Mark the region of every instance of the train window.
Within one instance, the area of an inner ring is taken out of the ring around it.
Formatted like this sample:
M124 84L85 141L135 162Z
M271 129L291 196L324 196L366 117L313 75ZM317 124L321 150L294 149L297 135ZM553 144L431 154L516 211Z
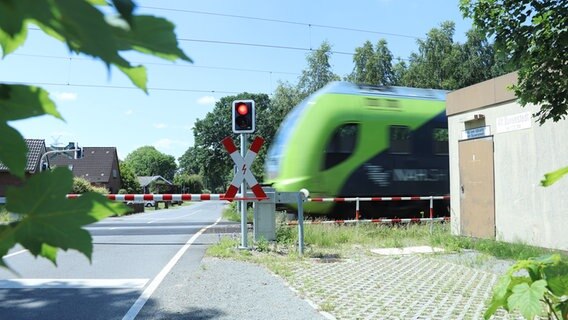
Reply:
M347 159L354 151L357 143L358 133L358 124L346 124L336 129L325 150L325 157L324 170L331 168Z
M390 153L397 154L408 154L412 153L411 142L411 132L409 127L405 126L390 126Z
M448 129L446 128L434 128L433 131L433 153L439 155L445 155L449 154L448 143Z

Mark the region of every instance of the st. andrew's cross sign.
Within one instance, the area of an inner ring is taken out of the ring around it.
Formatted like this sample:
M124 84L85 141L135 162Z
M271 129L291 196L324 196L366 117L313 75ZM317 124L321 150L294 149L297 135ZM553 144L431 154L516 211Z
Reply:
M244 158L238 151L231 137L226 137L221 141L225 148L229 153L236 166L237 170L233 179L225 195L225 199L233 199L238 191L238 185L242 183L243 180L246 180L255 196L260 200L268 198L267 196L253 175L251 169L252 164L264 142L264 140L260 137L256 137L251 145ZM243 197L245 197L245 193L243 190Z

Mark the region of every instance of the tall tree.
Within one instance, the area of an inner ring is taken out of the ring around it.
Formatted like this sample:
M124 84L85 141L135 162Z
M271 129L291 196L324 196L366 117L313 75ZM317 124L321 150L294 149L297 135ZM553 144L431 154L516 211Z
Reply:
M196 120L194 130L195 144L192 152L195 153L194 165L199 168L199 174L203 177L206 188L217 193L224 193L232 176L233 162L224 148L220 143L225 137L230 136L239 144L238 136L232 132L231 125L231 105L234 100L251 99L255 101L256 111L257 114L256 121L257 130L256 135L262 136L266 139L265 133L271 124L264 120L269 118L270 110L270 100L267 94L258 94L242 93L238 95L223 97L217 102L213 111L209 112L204 119ZM256 159L252 169L258 180L262 179L263 171L261 165L267 144L266 143L259 154L259 159Z
M410 57L410 63L407 71L403 78L404 85L414 87L432 88L441 89L458 89L460 81L458 80L460 76L457 70L459 63L460 53L459 46L453 42L453 37L456 25L453 22L447 21L441 24L440 28L435 28L429 31L425 40L421 39L417 40L418 46L418 53L412 53Z
M393 58L392 54L388 48L386 40L382 39L377 42L375 49L372 45L370 41L366 41L362 47L356 48L354 58L353 56L354 70L347 78L348 81L365 84L378 85L392 85L395 81L395 75L393 69L392 62Z
M518 84L512 87L522 106L530 103L541 105L540 109L536 115L541 124L548 120L558 121L565 118L568 113L568 12L568 4L566 0L553 1L531 0L461 0L460 5L461 10L465 17L472 18L475 25L479 28L488 36L494 36L497 52L509 58L514 67L518 68Z
M199 164L197 160L197 150L193 147L189 147L182 156L178 158L179 168L180 174L198 174L200 170Z
M121 161L119 165L122 184L121 189L127 190L125 191L130 194L137 193L141 191L141 187L134 170L128 163Z
M0 257L4 256L18 242L35 256L41 255L55 263L58 248L78 250L90 259L93 248L91 235L82 227L113 214L122 214L128 209L121 204L112 202L95 193L86 193L77 199L69 200L65 196L72 188L73 177L70 171L64 168L41 172L28 179L25 175L27 149L25 141L19 132L11 127L8 122L44 115L49 115L62 119L47 91L37 87L24 85L0 84L0 161L9 168L10 173L21 180L21 186L7 189L6 198L6 209L20 216L19 221L0 226ZM61 41L74 53L82 53L102 61L106 68L116 67L128 77L135 86L146 91L147 75L144 67L131 65L120 53L127 51L135 51L169 60L192 61L178 46L173 23L157 17L134 14L135 4L129 0L114 0L110 1L94 0L56 1L1 0L0 5L0 44L4 56L11 54L25 42L29 26L34 25L55 39ZM0 259L0 266L6 266L4 260Z
M398 86L402 86L403 84L403 80L408 69L406 62L399 58L397 62L393 65L392 70L393 68L393 78L392 85Z
M331 45L325 40L318 49L307 56L307 60L308 64L307 68L303 70L298 83L298 88L303 95L308 95L318 90L330 82L340 80L339 76L333 73L330 62L331 54L332 56Z
M128 154L124 162L130 167L131 167L138 176L155 176L159 175L170 181L173 180L175 173L177 169L177 165L173 156L162 153L152 146L143 146Z
M370 41L366 41L363 46L355 48L355 53L353 57L354 67L353 72L347 77L347 81L364 84L362 83L372 84L372 82L368 80L369 78L370 70L373 65L374 55L374 51L372 43Z
M457 79L459 88L465 87L503 74L512 70L506 66L503 60L496 58L494 47L488 40L483 32L476 28L469 30L466 34L467 39L464 44L459 46L460 53L458 69L458 75Z

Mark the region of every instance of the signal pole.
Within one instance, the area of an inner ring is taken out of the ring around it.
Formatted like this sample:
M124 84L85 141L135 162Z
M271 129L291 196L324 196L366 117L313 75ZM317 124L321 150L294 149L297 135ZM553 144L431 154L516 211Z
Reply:
M240 135L240 145L241 157L244 158L247 151L247 141L248 133L254 133L256 129L256 119L255 104L254 100L234 100L231 108L232 120L232 131L235 133ZM246 200L240 200L241 226L241 248L248 248L248 243L247 239L248 235L247 212L247 204ZM240 189L241 197L246 198L247 189L245 180L242 181ZM244 168L237 168L237 172L240 170L251 170L251 168Z
M240 204L241 222L241 249L245 249L248 248L248 240L247 207L247 203L245 200L241 200ZM241 155L244 159L247 149L247 133L240 133L240 147ZM241 195L243 198L246 197L246 182L243 178L241 185ZM236 168L239 170L241 168Z

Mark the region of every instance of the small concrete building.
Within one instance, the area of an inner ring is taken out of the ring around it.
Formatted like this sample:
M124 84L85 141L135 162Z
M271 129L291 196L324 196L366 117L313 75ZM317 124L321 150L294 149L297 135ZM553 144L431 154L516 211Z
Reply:
M451 212L453 234L505 241L568 251L568 175L549 187L540 186L540 182L546 173L568 166L568 119L557 122L547 121L542 127L532 115L539 110L539 106L529 105L522 107L517 103L513 92L506 88L517 82L517 73L512 73L449 93L447 97L447 109L449 132Z

